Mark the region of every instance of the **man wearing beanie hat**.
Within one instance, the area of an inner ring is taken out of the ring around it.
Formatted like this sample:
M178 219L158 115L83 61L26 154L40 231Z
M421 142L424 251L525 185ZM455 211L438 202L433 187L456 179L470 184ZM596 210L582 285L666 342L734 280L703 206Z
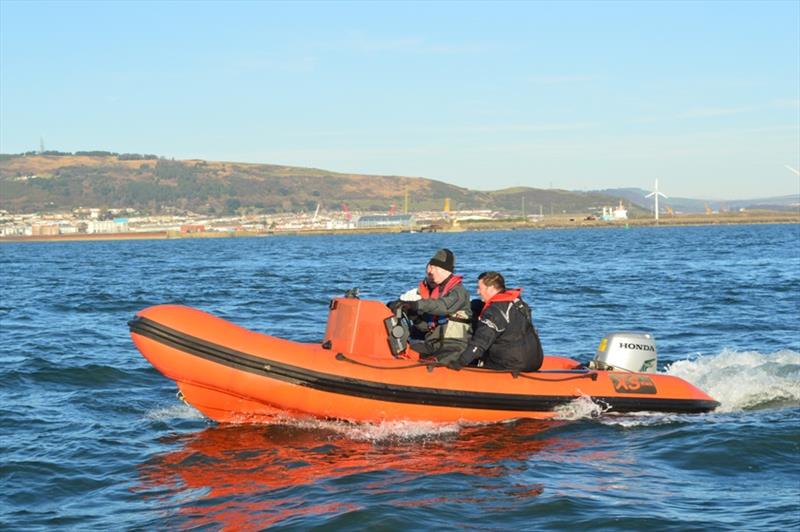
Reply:
M455 271L455 259L453 253L448 249L444 248L437 251L433 257L429 260L429 265L437 266L451 273Z
M455 259L453 252L444 248L437 251L428 263L425 279L419 283L418 287L403 294L399 300L391 303L390 307L394 309L402 306L412 322L411 347L423 357L433 357L445 363L457 357L466 347L471 335L471 318L470 297L462 282L462 276L454 275Z

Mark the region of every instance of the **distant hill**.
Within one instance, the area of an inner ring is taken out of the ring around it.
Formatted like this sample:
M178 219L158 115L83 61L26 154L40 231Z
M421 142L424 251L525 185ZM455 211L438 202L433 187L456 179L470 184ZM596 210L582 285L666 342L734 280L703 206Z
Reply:
M783 211L797 211L800 206L800 194L777 197L727 201L695 199L678 197L660 198L660 209L664 209L668 206L678 213L704 213L706 208L716 211L736 211L741 209ZM597 193L612 196L621 197L632 204L652 212L653 206L653 199L644 197L652 191L636 188L616 188L596 191Z
M344 203L352 210L388 211L393 203L401 211L407 188L411 211L441 210L447 197L453 210L488 209L517 213L538 214L563 213L589 214L607 205L616 205L622 196L591 192L576 192L522 187L488 192L471 190L420 177L386 176L338 173L319 169L261 164L193 160L178 161L149 155L84 152L69 153L45 152L44 154L0 155L0 208L12 212L44 212L82 207L132 208L149 213L184 211L213 214L238 213L264 213L313 211L320 202L325 209L339 210ZM644 211L634 207L632 214Z

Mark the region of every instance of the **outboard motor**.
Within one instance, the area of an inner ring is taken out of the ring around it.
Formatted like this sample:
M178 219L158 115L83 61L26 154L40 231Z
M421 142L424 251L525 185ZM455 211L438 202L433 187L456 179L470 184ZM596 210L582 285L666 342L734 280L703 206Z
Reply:
M657 354L654 336L643 332L615 332L607 335L601 341L594 358L589 363L589 367L594 369L635 372L655 372L657 367Z

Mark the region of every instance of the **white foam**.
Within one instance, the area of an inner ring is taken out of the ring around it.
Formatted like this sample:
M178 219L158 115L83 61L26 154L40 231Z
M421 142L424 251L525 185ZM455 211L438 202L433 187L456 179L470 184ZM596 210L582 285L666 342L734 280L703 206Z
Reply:
M571 420L588 419L600 417L603 413L609 409L609 406L601 403L594 402L591 397L584 395L566 404L557 406L554 410L556 411L555 419L560 420Z
M462 425L458 423L442 423L419 421L386 421L374 423L354 423L343 421L285 417L277 417L272 423L295 427L308 430L326 430L331 431L353 440L375 442L400 439L404 440L446 436L458 433Z
M278 425L297 428L304 430L320 430L333 432L352 440L361 441L378 442L388 440L399 440L433 438L457 434L463 425L467 427L468 423L442 423L419 421L387 421L372 423L367 422L357 423L335 420L327 420L308 417L294 417L287 414L278 413L271 419L267 421L260 417L260 425ZM154 421L167 422L173 420L183 420L206 419L204 415L192 406L183 403L152 410L146 413L145 418ZM244 422L246 424L250 424L249 420Z
M146 413L146 418L150 420L164 422L176 419L206 419L201 412L186 404L183 403L152 410Z
M394 439L415 439L433 437L439 437L458 433L461 427L460 423L441 423L413 421L386 421L378 423L364 423L353 425L347 424L341 427L344 434L350 439L373 442Z
M730 412L768 407L773 405L790 406L800 405L800 353L790 350L783 350L766 354L755 351L738 351L726 349L719 354L712 356L701 356L688 360L677 361L666 368L667 373L684 379L701 389L721 403L718 412Z
M659 412L638 412L634 414L606 414L600 421L603 425L617 426L625 428L642 427L649 427L673 424L679 422L693 422L702 419L703 414L674 414Z

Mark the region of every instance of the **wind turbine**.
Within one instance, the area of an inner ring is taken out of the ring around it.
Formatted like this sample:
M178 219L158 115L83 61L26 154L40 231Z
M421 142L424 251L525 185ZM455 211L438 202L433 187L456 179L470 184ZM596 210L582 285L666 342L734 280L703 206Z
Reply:
M654 202L655 220L657 224L659 220L659 196L661 196L668 200L668 196L665 195L658 190L658 179L655 179L654 191L649 194L645 196L645 198L654 197Z
M800 176L800 171L788 165L785 165L785 167L795 174L799 176Z

